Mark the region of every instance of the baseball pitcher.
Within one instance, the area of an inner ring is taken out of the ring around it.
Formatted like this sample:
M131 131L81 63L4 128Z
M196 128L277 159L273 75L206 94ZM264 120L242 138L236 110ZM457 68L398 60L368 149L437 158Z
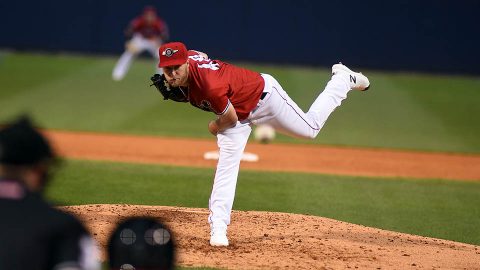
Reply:
M210 214L208 219L211 231L210 246L228 246L227 227L230 223L230 219L241 158L253 125L268 124L281 133L296 137L312 139L316 137L330 115L341 103L351 90L367 90L370 85L368 78L362 74L351 70L341 63L332 66L332 77L306 113L301 110L272 75L258 73L218 60L212 60L204 53L192 50L188 51L183 43L173 42L161 46L159 50L159 67L163 68L163 75L155 74L151 79L164 98L180 102L188 102L192 105L206 111L213 112L217 117L208 124L208 131L216 137L219 150L219 157L209 204Z

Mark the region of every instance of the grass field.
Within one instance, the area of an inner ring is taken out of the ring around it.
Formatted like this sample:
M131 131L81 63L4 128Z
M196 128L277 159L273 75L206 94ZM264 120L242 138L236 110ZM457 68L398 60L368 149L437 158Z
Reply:
M187 105L163 101L154 88L149 87L149 76L154 72L153 63L150 59L138 59L123 82L111 81L111 71L116 60L112 57L37 54L4 52L0 54L0 124L23 112L30 113L41 127L54 129L170 136L212 138L205 127L212 115ZM480 182L468 182L428 179L389 179L294 173L272 173L249 171L240 171L234 209L290 212L315 215L396 231L435 237L480 245ZM480 78L472 77L395 73L362 70L372 81L372 89L366 93L354 92L333 115L318 138L312 141L296 140L280 136L277 141L284 142L409 149L425 151L460 152L474 154L480 153L480 126L477 121L480 114ZM99 203L120 203L198 207L207 207L214 169L188 169L175 167L87 161L67 160L48 191L48 197L64 205ZM264 65L240 64L256 70L274 75L302 108L307 109L314 98L324 86L329 77L329 69L320 68L280 67Z
M396 231L453 240L480 245L480 208L480 183L438 180L389 179L294 173L272 173L248 171L241 171L237 187L234 209L300 213L332 218L338 220ZM49 196L62 204L71 205L98 203L111 203L180 206L208 208L208 199L210 194L213 169L188 169L173 167L119 163L84 161L69 161L59 173L56 181L49 191Z
M0 93L0 123L22 112L30 112L43 127L61 129L175 136L210 137L205 125L212 116L189 105L163 101L155 89L149 86L149 77L154 71L153 60L142 59L134 63L124 81L118 82L111 81L111 70L116 59L109 57L93 57L58 55L20 54L3 53L0 60L0 79L2 86ZM358 146L399 148L435 151L480 153L480 126L477 119L480 114L480 106L476 103L480 98L480 79L475 77L443 76L404 74L392 74L363 70L370 78L373 88L366 93L352 92L342 107L336 110L317 139L312 141L292 139L281 136L278 141ZM297 103L306 110L327 81L330 73L325 69L245 65L249 68L274 75Z

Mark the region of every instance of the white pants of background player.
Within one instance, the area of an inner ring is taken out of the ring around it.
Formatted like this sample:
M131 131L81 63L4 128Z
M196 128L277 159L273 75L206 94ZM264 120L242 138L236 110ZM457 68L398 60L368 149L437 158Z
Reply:
M112 76L113 80L118 81L123 79L128 71L133 60L136 56L146 50L157 60L159 59L158 50L162 44L161 40L157 39L148 39L139 34L135 34L132 39L127 42L126 49L116 64L113 71ZM162 68L156 68L156 73L161 74L163 73Z
M235 127L226 130L217 135L217 142L219 149L219 158L209 204L210 213L209 220L212 232L216 230L226 230L229 224L234 198L240 162L249 136L252 130L251 125L268 124L275 128L278 132L295 137L306 138L315 138L332 112L336 109L347 96L350 88L349 78L341 75L333 75L323 91L312 104L308 112L304 113L288 95L277 81L271 75L263 74L265 85L264 92L268 93L263 100L259 101L258 105L250 114L247 120L237 123Z

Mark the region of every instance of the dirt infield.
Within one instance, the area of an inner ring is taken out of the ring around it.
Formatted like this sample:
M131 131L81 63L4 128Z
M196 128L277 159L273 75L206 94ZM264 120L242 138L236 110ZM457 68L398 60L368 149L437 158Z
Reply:
M208 245L209 231L207 220L208 210L158 206L108 205L63 206L63 209L80 217L85 223L103 248L112 229L122 219L129 216L149 216L162 219L173 229L178 250L177 263L182 266L203 266L233 269L480 269L480 247L466 244L380 230L319 217L294 214L247 211L234 211L229 232L231 245L227 248L213 248ZM242 169L273 171L306 172L347 175L468 180L480 180L480 156L438 153L429 153L357 148L338 148L327 146L305 145L263 145L252 143L247 146L247 151L260 155L260 160L255 163L242 162ZM60 155L70 158L201 167L214 167L217 162L203 159L203 153L216 149L215 140L160 138L156 137L46 131L47 136L52 140Z
M259 155L260 161L253 163L242 162L241 168L268 171L308 172L345 175L420 178L454 179L461 180L480 180L480 155L474 155L413 152L381 149L343 148L327 146L274 144L268 145L249 143L245 150ZM159 164L167 164L180 166L215 167L217 161L203 160L203 154L208 151L216 150L217 146L214 138L210 140L192 139L164 138L144 136L133 136L106 134L64 132L56 131L47 131L47 136L51 138L61 155L71 158Z
M208 225L206 221L209 210L174 207L119 205L88 205L63 207L63 209L76 215L83 220L104 249L109 236L116 223L129 216L148 216L161 219L173 230L178 251L177 264L184 266L203 266L233 269L480 269L480 247L466 244L393 232L351 224L321 217L294 214L248 211L234 211L229 231L231 245L226 248L215 248L208 245Z

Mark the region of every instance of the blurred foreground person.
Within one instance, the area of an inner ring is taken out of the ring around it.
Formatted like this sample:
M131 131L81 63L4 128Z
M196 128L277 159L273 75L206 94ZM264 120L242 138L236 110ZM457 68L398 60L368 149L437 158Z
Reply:
M97 249L94 241L79 221L71 215L56 209L46 202L43 197L43 192L49 180L49 174L51 167L55 162L55 156L47 140L37 131L33 127L28 118L23 117L0 130L0 269L19 270L92 270L100 269Z
M151 270L167 270L174 269L175 249L171 232L162 224L152 218L142 217L133 217L125 220L118 225L111 235L108 244L108 250L109 266L110 270L142 270L146 269Z

